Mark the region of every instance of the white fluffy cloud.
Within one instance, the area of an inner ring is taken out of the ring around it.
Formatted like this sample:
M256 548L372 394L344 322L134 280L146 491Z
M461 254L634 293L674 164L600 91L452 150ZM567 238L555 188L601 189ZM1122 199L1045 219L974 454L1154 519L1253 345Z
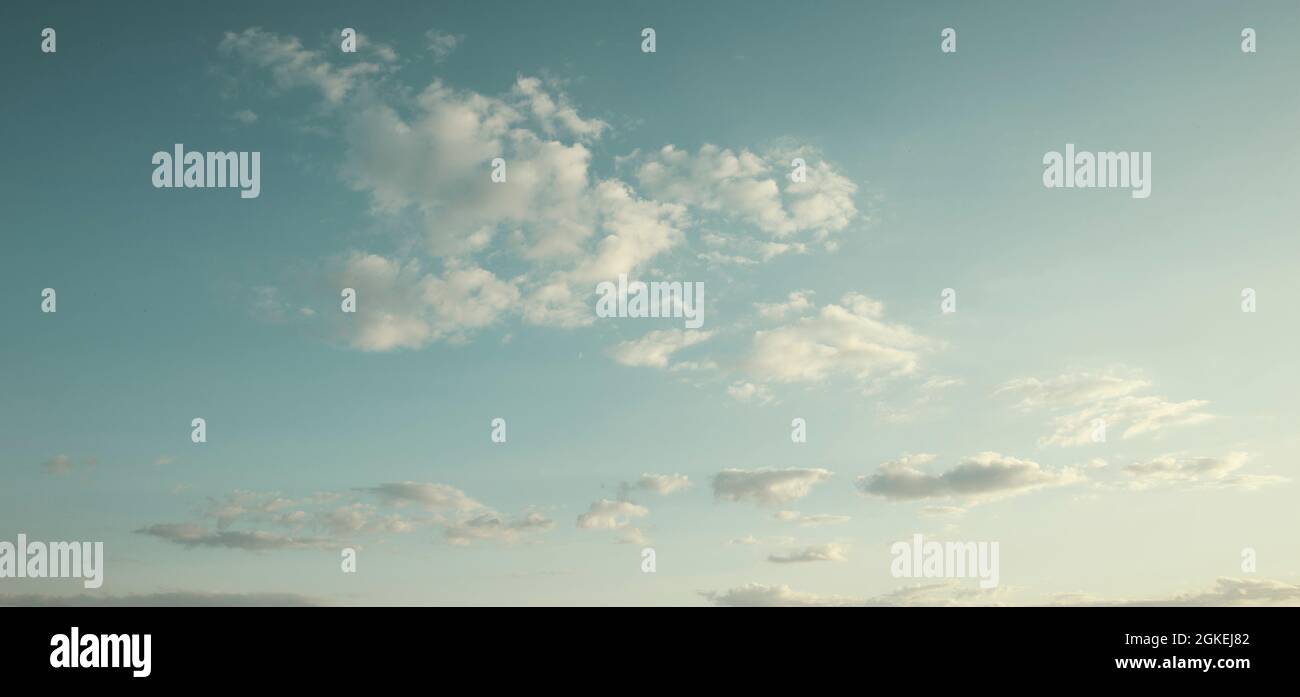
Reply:
M687 475L643 473L635 482L621 482L618 487L619 496L617 500L603 499L592 503L588 511L578 516L577 527L581 529L613 530L619 532L615 541L624 544L647 544L648 540L644 533L633 525L633 521L648 516L650 512L648 508L629 499L630 495L640 492L649 492L664 496L684 491L691 487L691 483Z
M662 495L666 495L685 490L692 485L687 475L677 474L657 474L645 473L629 488L636 490L653 492Z
M920 468L935 461L935 456L926 454L910 455L880 465L878 473L857 477L856 484L863 493L897 501L943 498L955 498L974 503L1018 494L1041 488L1071 484L1082 480L1082 476L1074 469L1051 470L1041 467L1038 463L990 452L985 452L963 459L956 467L938 474L930 474Z
M519 77L513 89L513 95L519 97L533 116L541 125L542 130L549 135L566 134L582 140L590 140L598 138L609 125L598 119L587 119L580 116L577 110L563 93L552 95L539 78Z
M493 324L519 300L519 290L510 283L499 279L490 272L478 267L451 266L440 275L425 273L416 261L403 262L377 255L356 253L347 260L340 279L341 286L356 289L357 307L350 341L354 347L368 351L384 351L400 348L417 348L438 340L462 340L474 332Z
M785 301L774 303L754 303L754 306L760 317L767 319L779 320L784 318L788 315L800 316L815 307L812 298L814 292L810 290L799 290L789 293Z
M818 382L837 375L861 381L884 376L910 374L917 368L921 352L931 347L934 343L903 325L889 324L883 320L883 304L860 294L848 293L836 304L824 305L817 314L773 329L756 331L747 365L751 373L761 381L784 382Z
M663 200L682 203L708 212L741 219L778 238L807 230L824 234L844 229L859 215L853 200L857 186L820 159L809 163L806 180L797 184L790 179L790 160L778 161L776 155L762 156L745 149L734 151L707 144L694 153L668 145L642 159L636 169L636 180L650 195Z
M718 473L712 481L715 499L738 502L750 501L760 504L784 504L806 496L815 484L828 480L833 473L825 469L801 468L744 470L731 468Z
M707 340L712 336L712 332L695 330L668 329L649 332L639 339L623 342L611 349L610 356L621 365L651 367L665 369L669 368L672 356L680 350Z
M618 501L607 499L602 499L591 504L590 508L587 512L580 515L577 520L577 527L584 529L621 529L629 526L631 519L640 518L649 514L649 508L627 501Z
M503 228L525 230L529 235L527 254L537 259L574 253L593 231L594 211L589 178L590 150L580 142L567 143L543 137L525 127L528 114L506 100L455 90L435 81L418 96L414 113L404 117L394 107L378 102L351 115L345 132L348 148L344 174L354 187L369 194L376 211L393 215L407 210L416 213L426 229L430 251L439 254L462 254L484 249ZM499 156L506 162L506 182L493 183L490 162Z

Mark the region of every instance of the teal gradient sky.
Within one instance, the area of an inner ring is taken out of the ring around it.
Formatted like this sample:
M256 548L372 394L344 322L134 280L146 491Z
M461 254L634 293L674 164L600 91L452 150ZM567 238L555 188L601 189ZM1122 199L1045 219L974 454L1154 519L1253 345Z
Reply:
M890 577L888 546L919 531L939 539L1000 541L1002 602L1050 602L1062 592L1120 601L1206 592L1222 577L1242 578L1241 549L1259 553L1258 579L1286 586L1300 582L1297 312L1300 10L1294 3L776 2L151 3L126 9L103 3L20 3L4 7L0 286L0 539L103 540L107 557L103 596L163 592L294 593L328 604L699 604L746 584L847 598L876 599L913 582ZM416 212L382 213L353 172L354 113L382 102L411 119L416 95L436 79L459 92L504 98L520 76L536 77L606 131L588 142L591 181L620 179L648 199L634 166L668 144L692 154L705 145L764 154L802 147L853 183L856 214L827 247L804 235L809 249L749 265L713 265L699 258L706 235L765 241L771 237L729 210L689 210L682 245L637 267L639 277L705 282L707 340L672 357L716 367L676 371L619 364L613 348L681 320L601 319L581 328L525 321L513 307L456 340L381 351L361 350L339 306L339 269L354 252L416 261L431 274L471 262L505 280L536 272L503 224L486 248L453 261L430 251ZM360 550L358 574L341 574L336 548L259 551L178 544L136 531L161 522L212 526L208 503L240 489L298 499L323 491L379 507L367 489L402 480L450 485L507 518L537 512L554 527L522 538L451 545L439 527L337 537ZM754 375L748 362L756 332L773 329L754 310L806 288L818 309L856 292L883 303L883 317L930 342L907 374L785 382ZM1150 383L1140 394L1204 402L1207 421L1072 447L1043 444L1054 412L1022 409L1000 389L1013 380L1107 374ZM1081 473L1082 480L985 501L895 501L863 494L853 482L906 453L934 453L933 474L985 451ZM398 56L336 105L311 86L277 86L271 70L222 47L223 37L257 26L339 68L372 59L365 51L382 42ZM1069 142L1083 149L1153 152L1152 198L1133 201L1125 191L1044 189L1041 157ZM261 197L243 201L235 191L153 189L150 156L177 143L199 150L261 151ZM637 494L646 544L616 544L616 531L578 528L576 518L644 473L684 473L693 486L671 495ZM718 499L709 482L722 469L801 468L833 471L805 497L773 507ZM1123 467L1160 458L1222 458L1239 451L1266 485L1238 487L1197 479L1137 487ZM77 581L0 579L0 594L80 595ZM848 550L842 562L772 564L768 555L828 543ZM778 509L851 517L841 525L802 527L772 519ZM765 383L772 402L737 401L728 386ZM427 49L429 30L464 38L443 58ZM362 54L339 53L340 27L363 34ZM1242 54L1239 34L1247 25L1259 31L1259 53ZM38 51L43 26L58 29L58 53ZM958 53L939 53L940 29L958 30ZM489 442L489 422L507 418L508 443ZM207 419L208 443L190 443L191 418ZM958 290L958 312L939 313L941 289ZM641 547L657 550L657 573L640 573ZM657 53L639 52L643 26L657 29ZM807 419L808 443L791 443L791 418ZM40 313L40 291L57 289L58 313ZM928 504L963 506L960 516L924 516ZM1240 291L1257 290L1258 312L1241 312ZM42 466L60 455L74 464L60 476ZM936 376L954 384L927 392Z

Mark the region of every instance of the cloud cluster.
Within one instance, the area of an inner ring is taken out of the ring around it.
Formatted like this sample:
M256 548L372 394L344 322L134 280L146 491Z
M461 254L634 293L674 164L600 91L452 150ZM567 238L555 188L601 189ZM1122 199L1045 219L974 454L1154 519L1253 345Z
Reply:
M751 583L724 591L701 592L702 596L718 606L743 607L846 607L963 606L1001 605L1002 588L985 590L963 585L953 579L943 582L904 587L885 594L869 598L817 594L792 590L789 586Z
M790 152L759 153L704 145L694 153L668 145L652 153L616 158L616 170L628 170L630 178L595 176L592 147L610 130L605 120L581 113L556 80L520 75L501 95L458 89L438 79L415 91L398 84L390 62L376 50L374 59L334 65L325 52L307 50L298 39L254 29L225 35L222 53L269 76L272 87L313 89L321 96L345 152L340 173L349 186L367 195L374 217L396 229L418 228L424 244L395 253L354 252L340 275L358 289L358 307L348 343L361 350L378 351L417 348L436 342L463 340L507 317L530 324L569 328L592 324L591 302L595 283L644 270L653 262L661 272L695 256L689 253L669 257L688 246L686 231L696 220L716 217L744 224L710 234L710 254L735 246L764 260L804 246L795 236L826 242L861 217L853 200L858 187L815 152L799 149L808 176L797 182L790 177ZM464 38L432 30L427 36L430 50L441 60ZM617 356L655 366L663 354L638 355L636 345L615 350ZM504 161L504 181L493 181L495 159Z
M643 531L634 525L634 521L649 515L651 509L630 499L636 492L647 492L665 496L685 491L692 487L687 475L644 473L635 481L619 483L619 500L601 499L591 504L588 511L578 516L577 525L578 529L611 530L620 532L615 541L628 544L643 544L648 541Z
M275 494L238 490L220 499L210 500L202 516L213 523L155 523L138 528L135 532L189 548L221 548L251 551L334 549L362 540L439 529L449 544L463 546L482 541L514 543L553 529L553 521L535 512L525 512L517 516L506 516L482 504L455 487L439 483L406 481L387 483L345 492L322 492L296 499Z
M1279 580L1220 577L1206 590L1178 594L1165 598L1137 599L1106 599L1080 593L1056 594L1052 605L1088 606L1166 607L1171 606L1195 607L1260 606L1300 606L1300 585Z

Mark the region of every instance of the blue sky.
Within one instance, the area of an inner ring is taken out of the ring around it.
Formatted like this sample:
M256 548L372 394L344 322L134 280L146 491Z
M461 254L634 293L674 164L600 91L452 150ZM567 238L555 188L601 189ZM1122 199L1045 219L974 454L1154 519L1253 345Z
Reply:
M1296 90L1300 12L1288 2L1096 4L630 3L468 3L163 5L129 15L95 3L22 4L6 11L4 229L0 266L2 537L105 541L105 595L293 593L323 604L747 604L886 602L910 581L890 576L888 546L919 532L941 539L1000 541L1002 589L973 597L968 584L933 584L915 595L927 602L1024 602L1204 599L1236 584L1266 599L1296 602L1296 329ZM643 280L699 281L706 287L704 328L683 331L681 320L596 318L594 284L622 272ZM153 189L149 157L178 143L196 150L261 152L261 196L245 200L232 190ZM1151 151L1153 194L1043 188L1042 156L1069 143L1088 150ZM5 594L82 594L75 581L0 579ZM977 495L943 489L945 471L985 478ZM772 556L831 549L831 561L772 563ZM1097 416L1108 420L1107 442L1074 442ZM797 187L787 177L795 155L809 163L809 182ZM359 549L357 574L340 572L340 548ZM340 312L340 288L358 289L358 313ZM57 29L57 53L39 52L40 28ZM341 28L360 32L358 53L340 52ZM509 181L490 184L490 159L506 159ZM1258 53L1240 52L1242 27L1258 30ZM942 28L957 29L957 53L939 52ZM58 312L40 312L41 289L57 289ZM207 419L208 442L190 442L192 418ZM791 442L791 419L807 420L807 443ZM641 52L641 28L656 29L657 52ZM957 290L957 312L940 312L942 289ZM1241 312L1241 289L1257 291L1258 311ZM657 572L641 573L642 548L656 550ZM507 443L488 438L496 417L507 419ZM1242 572L1242 549L1258 553L1258 572Z

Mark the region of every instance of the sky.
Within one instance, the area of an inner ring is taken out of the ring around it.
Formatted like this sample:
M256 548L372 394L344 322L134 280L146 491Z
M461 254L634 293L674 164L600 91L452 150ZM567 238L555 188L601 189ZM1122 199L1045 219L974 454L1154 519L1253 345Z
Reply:
M100 3L7 3L4 9L0 272L0 538L104 542L104 585L88 591L78 579L0 579L0 603L444 605L1300 604L1297 488L1297 237L1299 8L1292 2L1152 3L572 2L561 3L163 3L127 10ZM180 143L188 150L260 152L260 196L243 199L235 189L155 188L151 157ZM895 576L890 546L919 534L929 540L999 543L1000 583ZM1044 187L1044 155L1077 150L1151 152L1151 193ZM702 283L704 320L597 316L597 283L628 279ZM57 51L41 52L42 28L57 30ZM357 52L342 51L342 29L356 29ZM943 29L956 30L956 52L940 50ZM192 419L204 418L207 442L193 443ZM57 311L42 311L43 289L56 290ZM342 310L342 289L356 290L356 312ZM1242 52L1245 27L1256 30L1257 51ZM655 52L643 51L643 28L654 28Z

